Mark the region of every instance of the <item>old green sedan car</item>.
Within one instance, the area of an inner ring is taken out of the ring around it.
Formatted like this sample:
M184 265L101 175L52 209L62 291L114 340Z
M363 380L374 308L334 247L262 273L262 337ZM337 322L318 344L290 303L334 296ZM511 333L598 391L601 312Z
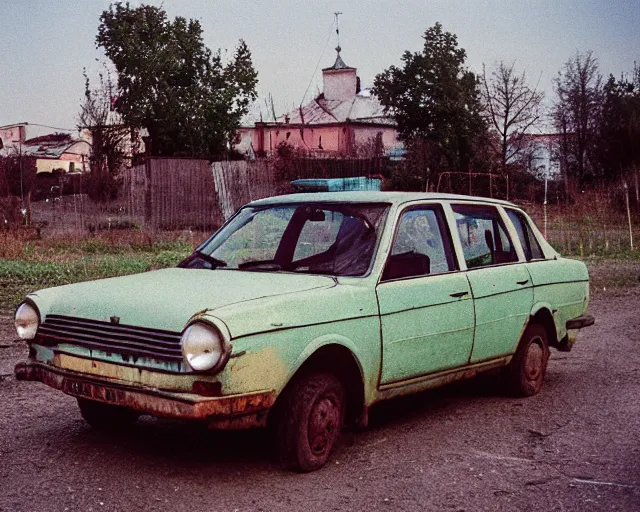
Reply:
M39 381L77 398L81 415L93 426L122 426L135 421L140 414L199 420L218 430L272 426L280 459L289 468L306 472L324 466L344 426L366 426L372 404L501 368L506 390L525 397L541 391L550 349L570 351L579 329L594 322L585 313L589 298L588 273L584 263L563 258L546 242L524 210L509 202L457 195L387 192L297 193L255 201L245 206L176 268L46 289L29 294L14 314L18 335L29 343L29 358L14 369L18 379Z

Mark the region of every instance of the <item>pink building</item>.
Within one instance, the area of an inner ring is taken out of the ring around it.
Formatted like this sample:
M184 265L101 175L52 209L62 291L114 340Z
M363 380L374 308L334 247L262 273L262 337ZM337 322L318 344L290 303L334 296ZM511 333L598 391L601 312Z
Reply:
M26 157L32 157L36 159L36 173L50 173L54 171L69 172L85 172L89 170L89 157L91 153L91 145L87 140L64 133L57 133L44 135L27 139L26 134L29 127L28 123L21 123L13 125L0 127L0 157L20 154Z
M390 117L385 115L383 107L375 96L360 90L360 80L356 73L356 69L345 64L340 55L341 48L337 46L337 57L333 66L323 69L323 92L311 102L280 117L274 122L256 122L254 126L239 128L236 149L248 155L271 155L280 143L285 142L297 148L306 150L319 156L332 154L355 155L371 154L372 151L388 153L398 150L403 146L397 137L396 122Z

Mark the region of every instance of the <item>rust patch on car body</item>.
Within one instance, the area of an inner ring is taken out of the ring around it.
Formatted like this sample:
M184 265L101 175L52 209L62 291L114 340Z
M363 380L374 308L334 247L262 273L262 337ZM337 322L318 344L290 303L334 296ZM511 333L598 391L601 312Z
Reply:
M275 403L276 391L268 390L236 395L228 395L215 398L205 397L191 393L177 393L164 391L157 389L105 381L42 364L33 362L18 363L14 371L18 380L38 381L72 396L79 397L128 408L154 416L205 421L213 428L244 428L257 427L266 425L267 410Z

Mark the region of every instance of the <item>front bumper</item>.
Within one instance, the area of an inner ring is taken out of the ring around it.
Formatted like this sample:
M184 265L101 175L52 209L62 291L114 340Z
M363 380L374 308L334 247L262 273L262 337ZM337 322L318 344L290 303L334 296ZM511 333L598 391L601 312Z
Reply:
M224 429L238 429L265 426L269 408L275 403L276 391L262 391L238 395L230 395L212 398L189 393L175 393L147 387L133 386L124 383L107 381L83 374L57 368L37 362L29 361L18 363L15 368L16 380L38 381L72 396L124 407L154 416L205 421L211 428Z

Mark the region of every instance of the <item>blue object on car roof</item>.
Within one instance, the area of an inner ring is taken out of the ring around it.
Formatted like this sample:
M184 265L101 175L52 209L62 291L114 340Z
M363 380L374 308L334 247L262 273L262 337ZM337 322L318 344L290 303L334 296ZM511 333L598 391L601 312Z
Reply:
M351 177L349 178L315 179L300 179L292 181L291 184L296 187L299 192L329 192L352 191L381 191L382 180L378 178L360 177Z

